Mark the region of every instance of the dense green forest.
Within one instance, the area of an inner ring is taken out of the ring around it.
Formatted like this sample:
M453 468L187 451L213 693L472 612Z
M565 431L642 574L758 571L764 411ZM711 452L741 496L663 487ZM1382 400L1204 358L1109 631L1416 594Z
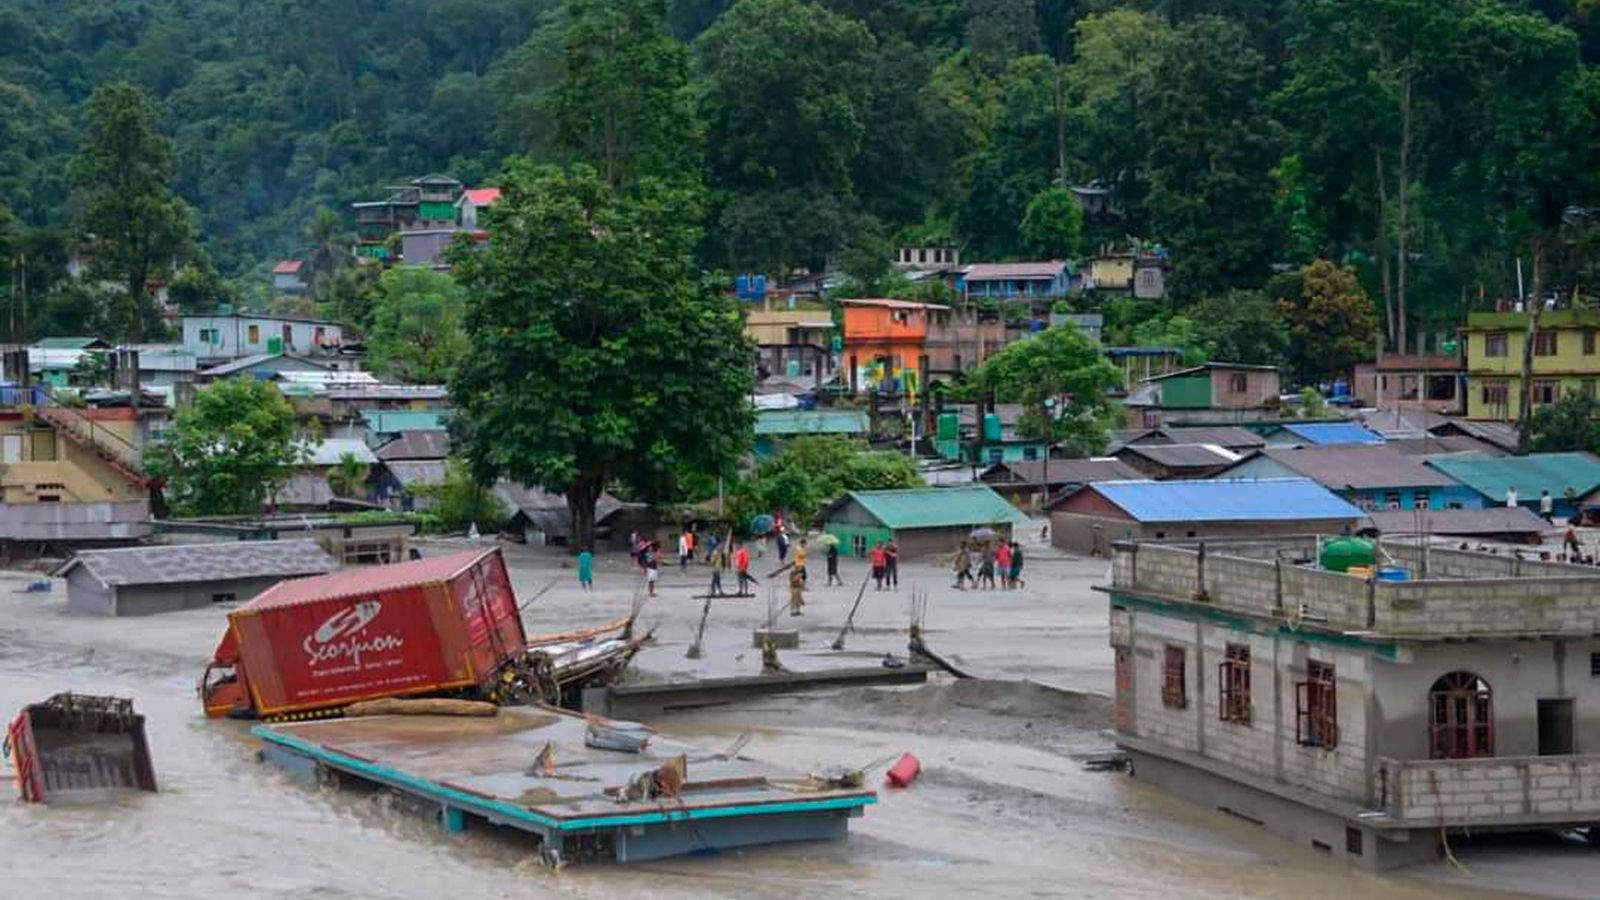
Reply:
M653 177L705 186L705 267L778 272L836 261L863 283L880 276L895 243L956 242L967 260L1079 255L1108 243L1159 242L1174 261L1167 308L1132 315L1180 331L1199 319L1193 305L1271 312L1260 291L1305 296L1289 283L1318 258L1353 268L1393 342L1457 316L1464 304L1512 291L1519 257L1533 288L1591 292L1600 122L1600 2L1592 0L676 0L43 0L0 0L0 232L8 268L27 255L29 293L43 321L68 328L81 304L57 297L61 257L93 218L80 163L94 88L129 81L148 97L171 156L152 165L191 209L196 248L184 290L199 297L231 290L211 273L259 287L270 259L332 239L342 223L317 219L402 178L438 170L474 184L493 183L507 156L590 161L615 185ZM1077 223L1062 208L1065 187L1109 187L1116 210ZM1319 340L1315 321L1297 339Z

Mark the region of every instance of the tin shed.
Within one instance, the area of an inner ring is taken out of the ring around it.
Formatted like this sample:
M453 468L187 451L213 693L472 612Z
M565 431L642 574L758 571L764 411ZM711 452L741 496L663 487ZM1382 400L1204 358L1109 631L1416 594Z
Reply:
M824 531L838 538L850 554L864 556L876 542L895 540L903 557L953 552L974 528L987 527L1008 539L1015 525L1028 523L1028 518L987 485L973 484L958 487L863 491L852 491L832 505L826 513Z
M79 552L51 572L66 579L69 610L108 615L141 615L208 606L215 602L244 601L288 578L331 572L339 566L314 540L254 541L140 547Z

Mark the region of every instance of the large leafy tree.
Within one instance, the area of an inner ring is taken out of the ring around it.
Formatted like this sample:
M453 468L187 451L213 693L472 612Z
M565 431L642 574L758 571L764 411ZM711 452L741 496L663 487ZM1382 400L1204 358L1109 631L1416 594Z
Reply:
M632 186L641 176L674 180L697 176L698 159L694 111L688 89L688 48L666 32L667 0L566 0L563 9L566 27L561 58L561 79L555 91L553 107L559 145L570 157L593 164L616 190Z
M210 385L197 393L193 406L179 413L171 427L145 452L146 471L165 482L164 496L171 509L182 515L255 514L307 457L308 445L298 427L293 408L273 384L244 376Z
M450 274L414 266L400 266L385 272L380 279L381 291L372 311L372 325L368 336L372 366L388 376L419 383L440 384L448 381L457 362L469 354L472 349L463 328L466 307L465 292Z
M1257 286L1264 280L1276 249L1272 169L1281 156L1281 132L1266 110L1268 66L1241 26L1220 17L1201 16L1175 29L1154 63L1141 121L1148 150L1146 165L1149 190L1148 204L1153 232L1173 250L1173 291L1191 298L1227 288Z
M1369 358L1379 327L1374 305L1352 269L1340 267L1327 260L1316 260L1304 267L1296 278L1283 280L1283 290L1278 298L1279 309L1289 328L1295 367L1302 378L1331 378L1349 374L1354 363Z
M757 265L781 271L796 265L818 265L845 240L845 224L856 209L852 169L868 130L874 38L862 24L804 0L740 0L696 41L704 78L702 107L706 121L708 182L723 206L718 226L724 237L727 260L736 266Z
M974 382L980 390L991 392L999 401L1023 403L1024 410L1017 427L1024 436L1042 438L1052 445L1060 443L1081 456L1103 450L1115 412L1107 393L1120 385L1120 373L1104 358L1102 347L1074 324L1057 325L1010 345L988 359L975 373Z
M1276 303L1261 291L1237 290L1205 298L1188 311L1195 324L1195 337L1210 360L1259 365L1281 366L1287 364L1290 341L1289 330Z
M1532 416L1530 426L1532 434L1532 452L1568 452L1573 451L1594 452L1600 449L1600 401L1574 390L1554 403L1541 406Z
M77 229L92 252L92 273L125 286L127 297L122 317L123 329L135 342L141 341L147 326L155 320L148 291L153 278L164 278L174 259L189 250L192 234L189 209L169 188L173 172L173 151L170 141L157 131L155 107L140 89L128 83L113 83L96 90L84 108L87 127L81 151L71 164L72 181L81 198Z
M751 436L749 349L734 301L696 277L692 262L700 211L693 192L645 180L636 193L617 195L602 175L587 165L558 168L516 161L508 169L500 202L490 210L488 226L494 236L486 248L462 261L460 279L468 292L466 330L475 350L461 361L452 383L462 453L480 484L501 476L566 494L576 546L592 542L595 503L603 490L618 483L644 499L667 496L680 470L729 475Z
M777 510L790 512L802 521L811 521L830 503L850 490L875 490L917 487L924 484L913 459L899 453L871 451L853 439L842 435L815 435L794 438L786 443L777 457L762 463L753 475L741 481L733 492L733 510L736 519Z

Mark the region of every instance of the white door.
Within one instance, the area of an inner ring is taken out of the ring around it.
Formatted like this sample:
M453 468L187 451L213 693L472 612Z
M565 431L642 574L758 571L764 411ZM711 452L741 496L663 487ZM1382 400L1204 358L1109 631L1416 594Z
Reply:
M0 459L5 463L17 463L22 461L22 435L9 434L0 439Z

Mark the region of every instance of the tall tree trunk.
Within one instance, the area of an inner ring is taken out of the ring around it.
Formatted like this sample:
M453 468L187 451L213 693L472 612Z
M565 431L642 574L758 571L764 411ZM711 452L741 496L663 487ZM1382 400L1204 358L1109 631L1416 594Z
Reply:
M1517 428L1517 451L1520 456L1531 452L1531 427L1532 399L1531 392L1534 345L1543 308L1541 296L1543 275L1544 244L1541 239L1535 237L1532 278L1533 292L1525 306L1529 313L1528 324L1524 342L1521 365Z
M1064 68L1058 65L1055 83L1054 100L1056 120L1057 179L1062 188L1068 188L1068 173L1066 147L1066 93Z
M586 475L578 478L566 493L566 497L570 520L569 536L569 550L594 549L595 508L603 486L599 480Z
M1373 245L1379 268L1380 280L1385 310L1385 329L1390 347L1395 346L1396 333L1395 329L1396 319L1388 249L1388 200L1387 179L1381 147L1374 147L1374 158L1379 202L1375 235Z
M138 267L130 271L128 284L129 304L132 316L131 329L131 343L143 343L143 321L144 303L148 277L143 267Z
M1403 353L1407 345L1408 251L1410 157L1413 111L1411 74L1407 72L1401 76L1400 91L1400 119L1401 131L1397 170L1399 208L1397 213L1396 254L1397 284L1396 294L1397 326L1397 343Z

